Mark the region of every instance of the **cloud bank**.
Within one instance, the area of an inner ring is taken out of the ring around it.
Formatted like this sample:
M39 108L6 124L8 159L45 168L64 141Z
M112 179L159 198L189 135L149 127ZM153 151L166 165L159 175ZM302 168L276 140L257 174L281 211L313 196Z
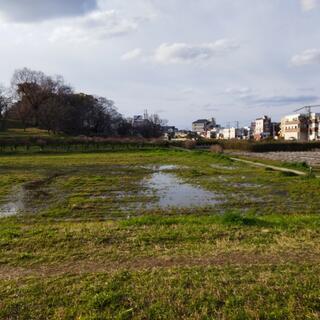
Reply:
M103 40L109 38L125 35L137 29L139 24L136 21L122 17L114 10L108 11L95 11L83 17L79 17L70 21L66 21L61 27L57 27L50 38L52 42L60 41L83 42L91 42L95 40Z
M78 16L89 12L97 8L97 0L27 0L0 0L0 15L7 20L18 22L29 22L42 21L47 19L56 18L67 16Z
M315 102L319 100L319 97L314 95L300 95L298 96L280 96L258 97L253 97L249 100L252 104L262 106L281 106L294 105L298 105L307 104Z

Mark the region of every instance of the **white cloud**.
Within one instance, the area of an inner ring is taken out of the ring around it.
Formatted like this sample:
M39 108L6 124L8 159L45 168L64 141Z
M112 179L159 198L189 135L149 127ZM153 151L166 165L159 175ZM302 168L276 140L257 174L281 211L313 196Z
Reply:
M319 97L316 95L304 95L292 93L286 94L287 93L275 95L266 95L262 94L258 91L247 87L241 87L239 88L227 88L224 92L224 94L230 95L234 98L242 101L251 106L264 106L268 107L277 106L288 106L293 105L306 104L314 102L319 100Z
M305 11L309 11L315 9L315 8L320 6L320 0L301 0L301 5L303 10Z
M64 24L54 29L50 39L53 42L64 40L69 41L84 42L88 42L96 40L103 40L109 38L125 35L136 30L138 27L138 23L133 19L122 18L117 12L113 10L107 11L95 11L83 17L80 17L73 20L66 20Z
M188 88L184 88L181 90L180 91L181 94L189 95L198 93L198 90L194 88L190 87L186 87Z
M141 57L142 53L142 50L139 48L135 48L137 49L134 49L126 53L121 56L121 60L127 61L132 60L134 60L140 57Z
M292 64L299 66L313 64L320 64L320 49L310 49L306 50L300 54L295 55L291 60Z
M252 104L260 106L284 106L293 105L308 104L313 103L317 101L319 101L319 97L315 95L283 95L279 96L259 96L253 97L248 100Z
M228 39L222 39L215 42L196 45L192 45L184 43L175 43L171 44L165 43L161 45L156 49L154 57L155 61L166 64L173 63L188 63L206 61L210 60L218 56L222 56L234 51L240 46L233 41Z
M253 90L251 88L245 87L242 87L238 88L227 88L224 93L225 94L234 96L238 97L243 98L251 97L253 94Z

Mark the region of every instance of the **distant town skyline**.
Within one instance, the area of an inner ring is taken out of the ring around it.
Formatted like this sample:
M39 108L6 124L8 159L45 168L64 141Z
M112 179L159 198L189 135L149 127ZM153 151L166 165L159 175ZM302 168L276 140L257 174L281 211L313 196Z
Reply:
M171 124L183 129L190 129L193 120L214 117L222 126L239 121L241 126L246 125L258 117L266 115L277 121L301 106L320 103L319 75L320 71L320 31L316 27L320 18L320 0L158 0L41 0L0 0L0 33L1 39L0 82L8 86L14 69L24 67L39 70L51 75L60 74L79 91L94 93L113 99L120 112L127 116L142 114L146 108L151 113L157 113Z

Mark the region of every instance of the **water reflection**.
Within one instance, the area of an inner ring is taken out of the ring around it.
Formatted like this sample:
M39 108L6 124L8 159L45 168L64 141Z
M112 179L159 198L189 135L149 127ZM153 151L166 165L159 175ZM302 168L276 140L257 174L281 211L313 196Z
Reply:
M24 197L25 195L23 189L20 189L13 194L9 200L9 202L1 206L0 207L0 217L5 217L12 216L17 214L24 209Z
M213 205L219 202L215 193L207 191L199 187L188 184L184 182L173 174L168 172L163 172L163 166L159 171L153 174L150 179L145 182L144 186L153 191L158 200L157 202L149 205L149 206L157 206L162 208L171 207L187 208L190 207L201 207Z

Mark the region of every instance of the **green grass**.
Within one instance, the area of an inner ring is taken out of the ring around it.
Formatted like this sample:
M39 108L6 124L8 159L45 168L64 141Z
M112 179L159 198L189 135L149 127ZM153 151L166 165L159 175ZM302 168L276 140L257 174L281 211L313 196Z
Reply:
M320 319L320 251L319 180L305 177L287 176L280 173L233 162L227 157L207 153L161 150L142 151L23 155L0 155L0 204L14 201L19 191L23 190L25 210L19 215L0 219L0 319ZM187 183L215 192L221 202L211 207L185 208L166 208L148 207L151 203L157 203L157 195L146 191L143 183L154 172L153 165L173 164L178 166L171 172Z
M7 137L12 139L13 138L31 137L35 136L40 137L48 137L49 135L48 131L35 128L25 128L27 129L19 128L11 128L5 131L0 131L0 138L5 138Z

